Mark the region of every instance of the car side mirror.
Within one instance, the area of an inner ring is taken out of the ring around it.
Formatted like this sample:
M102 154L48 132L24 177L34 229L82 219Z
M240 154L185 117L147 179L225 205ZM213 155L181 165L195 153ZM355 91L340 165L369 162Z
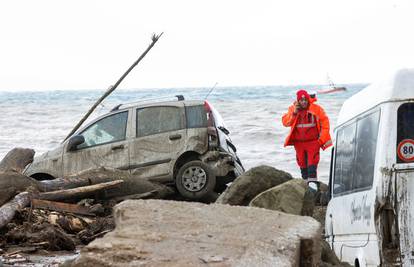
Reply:
M84 136L80 135L77 135L73 136L69 139L67 147L67 151L72 151L76 150L77 146L85 142L85 140Z

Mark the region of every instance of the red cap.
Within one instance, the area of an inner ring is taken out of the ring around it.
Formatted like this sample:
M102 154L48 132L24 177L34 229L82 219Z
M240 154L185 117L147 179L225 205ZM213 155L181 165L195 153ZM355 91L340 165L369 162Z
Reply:
M299 89L296 93L298 102L301 98L305 97L309 102L310 98L310 97L307 91L303 89L300 90Z

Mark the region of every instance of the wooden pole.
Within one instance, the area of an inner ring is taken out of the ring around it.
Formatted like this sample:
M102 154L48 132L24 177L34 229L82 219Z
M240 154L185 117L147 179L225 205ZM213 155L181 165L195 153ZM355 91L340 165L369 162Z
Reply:
M115 90L122 81L129 73L145 56L151 49L162 35L164 33L158 34L160 35L153 34L152 38L152 42L148 47L141 55L129 68L118 80L114 85L109 87L107 91L104 94L90 109L86 114L78 123L66 137L63 142L67 140L72 134L74 134L83 123L103 100Z

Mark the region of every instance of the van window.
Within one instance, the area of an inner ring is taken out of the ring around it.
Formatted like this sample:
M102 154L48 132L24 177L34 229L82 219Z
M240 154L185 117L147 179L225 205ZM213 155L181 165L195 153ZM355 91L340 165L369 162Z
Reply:
M122 112L112 115L106 117L96 122L80 133L85 138L85 142L78 146L79 149L118 141L125 140L128 115L128 111Z
M204 105L200 105L198 106L186 106L186 108L187 128L198 128L207 127L207 114L204 108Z
M346 126L338 130L337 134L334 175L334 182L333 184L334 194L341 194L353 191L366 189L372 186L374 174L375 156L378 132L379 120L379 111L378 111L357 120Z
M145 108L137 109L137 137L139 137L156 134L164 132L173 131L183 129L183 119L181 109L177 107L149 107Z
M337 194L353 190L352 189L353 173L353 167L355 148L356 144L355 139L356 127L356 123L353 123L337 131L337 135L336 148L334 185L334 194Z
M396 148L404 140L409 139L414 140L414 103L403 103L398 109L397 133L397 141ZM412 146L408 146L404 154L404 158L410 158L414 157L414 152ZM397 153L397 163L402 163L407 162L400 158Z
M374 113L357 121L357 144L356 148L355 169L354 182L353 189L359 189L366 188L371 186L373 181L377 139L378 134L379 116L379 112Z

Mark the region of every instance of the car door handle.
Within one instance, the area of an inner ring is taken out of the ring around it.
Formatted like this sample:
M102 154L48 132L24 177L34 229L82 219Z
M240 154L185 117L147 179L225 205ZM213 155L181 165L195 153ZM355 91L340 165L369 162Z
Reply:
M125 148L124 145L117 145L119 146L114 146L110 149L113 150L124 149Z
M170 140L174 140L181 139L182 135L181 137L181 134L173 134L175 135L170 135L169 138Z

